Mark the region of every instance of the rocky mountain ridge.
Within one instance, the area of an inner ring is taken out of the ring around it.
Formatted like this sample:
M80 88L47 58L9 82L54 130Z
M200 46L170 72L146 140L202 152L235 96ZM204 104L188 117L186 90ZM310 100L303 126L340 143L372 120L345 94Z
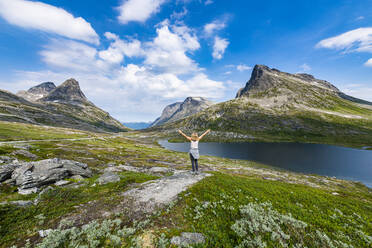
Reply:
M72 128L90 131L104 132L111 131L115 132L128 130L129 129L113 118L106 112L99 108L89 101L81 90L78 82L74 79L69 79L57 87L53 83L47 82L31 88L28 91L20 92L16 95L6 91L0 90L0 120L55 126Z
M349 96L341 92L329 82L315 78L308 74L292 74L284 72L261 65L255 65L251 77L244 87L237 92L236 98L225 102L219 103L186 118L172 123L168 123L159 127L162 131L173 132L182 127L186 130L202 130L210 128L214 131L209 137L213 139L213 134L217 139L235 140L235 137L248 137L242 140L276 140L314 142L341 143L350 142L370 144L372 139L372 103Z
M22 90L23 91L18 91L16 95L17 95L26 99L26 100L34 102L46 96L57 87L55 85L53 82L45 82L33 87L26 91Z
M39 100L43 102L62 102L71 104L80 103L87 103L91 104L86 97L82 91L81 91L79 83L74 79L68 79L63 83L59 86L55 88L51 91L47 95L40 99Z
M213 105L214 103L205 98L201 97L188 97L182 102L177 102L169 105L165 107L160 117L157 118L151 125L151 127L173 122L182 119L199 112Z

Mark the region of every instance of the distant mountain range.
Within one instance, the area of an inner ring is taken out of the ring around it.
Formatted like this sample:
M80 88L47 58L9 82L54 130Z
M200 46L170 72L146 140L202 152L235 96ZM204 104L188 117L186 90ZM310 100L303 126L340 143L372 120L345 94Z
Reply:
M214 103L205 98L201 97L188 97L182 102L177 102L166 106L162 112L161 116L156 119L151 125L152 127L162 125L167 123L171 123L175 121L179 120L197 113L213 105Z
M263 65L255 65L250 80L238 91L235 99L212 105L188 117L169 122L162 123L162 125L152 127L152 130L160 130L174 133L179 128L186 130L202 130L210 128L214 131L210 136L214 135L219 138L229 140L276 140L326 142L333 143L349 143L372 144L372 103L346 95L340 91L332 84L324 80L319 80L308 74L292 74L273 69Z
M43 83L33 87L26 91L19 91L16 95L0 89L0 120L7 121L22 122L26 123L66 127L84 130L101 132L108 131L113 132L126 131L129 129L113 118L106 112L99 108L89 101L81 90L78 82L74 79L69 79L57 87L51 82Z

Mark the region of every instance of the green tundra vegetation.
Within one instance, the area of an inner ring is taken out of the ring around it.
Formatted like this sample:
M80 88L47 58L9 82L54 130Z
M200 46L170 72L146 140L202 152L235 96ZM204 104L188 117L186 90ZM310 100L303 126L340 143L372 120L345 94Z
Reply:
M205 236L205 243L193 247L372 247L372 191L360 183L319 176L288 172L250 161L227 159L210 156L200 156L200 168L210 175L190 187L178 195L177 199L150 214L133 214L129 211L117 208L125 197L123 193L130 189L139 187L142 183L171 176L172 173L154 174L147 172L137 172L125 171L118 172L121 181L100 185L97 180L105 168L121 164L138 168L149 168L155 166L169 167L175 170L189 170L188 154L163 149L155 141L161 136L154 132L128 132L111 135L7 122L0 122L0 134L3 141L20 140L23 136L27 143L1 143L0 156L16 157L20 160L29 161L34 160L17 153L11 153L27 144L29 152L37 156L37 160L57 157L86 163L93 170L93 177L80 180L68 179L74 187L66 186L60 187L52 185L53 189L40 196L38 194L18 195L16 187L5 184L0 184L0 247L176 247L170 243L170 238L183 232L199 232ZM4 203L19 200L34 200L38 198L38 203L25 207ZM47 237L41 238L38 231L51 229Z

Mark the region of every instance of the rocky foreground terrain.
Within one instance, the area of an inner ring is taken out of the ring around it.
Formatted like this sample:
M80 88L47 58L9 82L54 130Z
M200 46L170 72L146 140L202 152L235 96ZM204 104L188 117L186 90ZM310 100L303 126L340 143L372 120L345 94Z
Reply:
M346 95L330 83L324 80L319 80L308 74L290 74L262 65L256 65L252 72L252 76L245 86L238 91L235 99L213 105L195 114L171 123L167 123L150 129L151 130L166 132L168 136L177 137L177 129L181 128L190 132L195 130L200 131L207 129L214 130L208 137L209 140L220 141L288 141L326 143L359 147L372 146L372 103Z
M313 175L308 175L279 170L255 162L204 156L200 158L200 174L191 174L188 154L163 149L157 144L158 134L153 132L96 133L78 130L0 121L0 247L240 247L372 247L372 191L360 183Z
M33 87L26 91L20 91L15 95L6 91L0 90L0 120L52 126L67 127L98 132L116 132L129 130L106 112L99 108L89 101L81 90L78 82L73 79L69 79L57 87L52 82L47 82Z

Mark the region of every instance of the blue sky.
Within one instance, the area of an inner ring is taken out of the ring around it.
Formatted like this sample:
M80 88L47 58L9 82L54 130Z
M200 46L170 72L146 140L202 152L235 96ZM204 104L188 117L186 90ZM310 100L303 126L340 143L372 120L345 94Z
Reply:
M233 98L237 90L249 80L251 69L255 64L264 64L290 73L305 72L330 82L346 93L372 102L372 0L353 1L349 0L276 1L168 0L94 0L86 1L52 0L33 1L19 0L0 0L0 88L14 92L31 87L45 81L53 81L58 85L72 76L79 81L84 92L90 100L121 121L150 121L158 117L165 105L182 100L188 96L203 96L217 102Z

